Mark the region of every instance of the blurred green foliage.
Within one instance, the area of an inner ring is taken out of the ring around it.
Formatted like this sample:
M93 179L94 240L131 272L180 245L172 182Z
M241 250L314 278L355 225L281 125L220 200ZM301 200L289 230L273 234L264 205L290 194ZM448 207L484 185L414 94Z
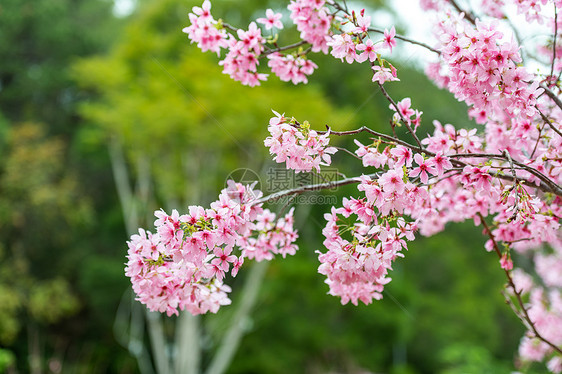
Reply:
M0 343L5 344L19 343L16 339L21 329L39 330L39 325L53 325L74 314L79 310L80 303L75 290L70 286L80 251L77 237L88 232L92 216L90 201L81 194L76 174L65 169L64 144L59 137L47 137L43 124L24 123L7 129L2 156L2 168L0 174L0 271L0 313L2 317L0 324Z
M48 124L50 132L69 133L76 124L75 106L81 95L70 78L68 66L76 56L102 52L114 35L117 20L111 17L112 2L105 0L80 1L57 0L3 0L0 6L0 71L0 111L10 120L15 122L36 121Z
M324 97L318 86L292 87L275 80L261 87L253 88L245 87L223 75L216 56L205 54L190 46L186 35L178 31L185 25L185 3L171 0L148 3L126 29L123 39L117 42L109 56L84 59L74 65L73 76L83 87L99 94L99 100L84 102L81 106L82 114L96 129L88 128L89 137L97 136L98 141L105 142L108 137L115 136L124 146L132 165L139 156L149 156L153 184L160 202L167 207L169 201L181 200L187 189L197 199L196 189L213 186L212 190L203 192L203 199L213 199L230 171L243 166L259 171L268 157L263 144L272 108L296 117L307 119L321 130L326 123L340 123L351 114L344 109L333 109L333 105Z
M1 371L5 372L13 366L15 362L15 357L13 353L5 349L0 349L0 371Z

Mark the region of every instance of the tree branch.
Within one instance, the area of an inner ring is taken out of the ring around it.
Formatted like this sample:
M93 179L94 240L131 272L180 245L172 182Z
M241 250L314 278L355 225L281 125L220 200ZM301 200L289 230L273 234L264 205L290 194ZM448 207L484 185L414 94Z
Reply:
M516 160L511 160L515 166L516 165L523 170L528 172L541 180L547 187L549 191L559 196L562 196L562 187L554 182L549 178L537 170ZM473 153L475 154L461 154L447 155L447 157L454 158L469 158L473 157L478 158L484 158L504 160L509 162L508 158L505 155L499 154ZM522 180L521 178L518 179Z
M464 13L465 17L468 21L474 25L476 25L476 20L474 16L470 13L468 11L464 11L456 2L455 0L449 0L449 3L460 13Z
M562 354L562 349L551 342L542 336L537 330L535 326L528 313L528 311L521 297L521 291L517 290L511 274L509 270L503 269L506 275L508 281L508 285L512 290L514 294L521 311L522 316L529 326L528 326L534 335L540 340L551 347L553 349L560 354ZM500 260L502 257L501 250L500 250L493 234L490 228L486 222L482 214L478 212L478 215L487 234L490 238L493 244L493 247Z
M439 55L441 54L441 52L425 43L414 40L398 34L396 34L394 38L407 42L411 44L417 45L425 48L432 52L433 52ZM374 32L382 34L384 34L384 30L379 29L375 28L370 28L367 30Z
M330 134L338 136L355 135L364 132L368 133L389 141L396 144L402 145L416 151L421 152L427 152L423 147L419 147L411 144L407 142L401 140L393 136L375 131L365 126L355 130L345 131L334 131L327 125L328 131L329 129ZM327 131L318 131L319 134L325 134Z
M552 64L550 64L550 75L549 80L551 80L554 75L554 63L556 60L556 39L558 36L558 10L556 7L556 2L554 5L554 37L552 40Z
M526 171L539 178L541 182L538 186L524 178L520 178L514 179L513 176L505 175L496 175L497 178L510 181L514 181L518 180L529 187L537 188L544 192L550 192L562 197L562 187L555 183L549 178L535 169L520 162L512 160L514 165L517 165L519 169ZM409 148L414 151L423 152L430 156L435 156L435 153L401 140L393 136L375 131L365 126L355 130L343 131L333 131L328 125L327 127L331 134L338 136L354 135L364 132L374 135L389 141ZM455 159L458 158L484 158L495 159L510 162L504 154L472 153L466 154L460 154L444 155L452 159L451 162L458 167L464 167L470 165L466 163ZM325 134L327 131L319 131L320 134Z
M555 127L551 122L546 115L543 114L541 110L537 108L537 110L542 118L544 123L547 125L555 132L560 136L562 137L562 132Z
M299 42L284 46L271 49L269 49L261 54L260 57L266 56L273 53L287 50L299 47L300 46L308 44L308 42L302 40Z
M390 96L384 88L382 84L379 81L378 84L383 94L395 109L398 114L410 133L414 138L419 147L419 148L423 149L423 147L420 140L415 133L411 127L409 123L404 117L400 111L396 103ZM374 65L373 62L372 65Z
M559 108L562 109L562 102L557 96L554 92L553 92L547 87L543 85L540 85L540 87L544 89L544 91L549 98L552 99Z
M341 180L328 182L319 184L311 184L297 187L292 189L288 189L274 193L256 200L252 204L260 204L277 200L282 197L294 194L299 194L308 191L315 191L329 189L346 185L360 183L360 177L356 177L346 178ZM371 177L379 175L375 173L367 176Z

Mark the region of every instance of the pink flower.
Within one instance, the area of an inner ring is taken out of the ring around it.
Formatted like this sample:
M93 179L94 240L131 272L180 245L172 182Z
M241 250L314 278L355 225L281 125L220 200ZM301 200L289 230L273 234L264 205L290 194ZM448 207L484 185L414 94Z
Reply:
M397 146L391 150L391 153L396 159L395 167L401 167L405 164L408 168L412 165L412 156L413 158L412 152L409 148L399 145Z
M292 81L293 84L304 83L308 83L307 76L313 73L318 66L310 60L299 56L295 58L294 56L290 55L285 56L277 52L268 55L268 65L271 69L273 73L277 75L282 81Z
M422 183L427 184L429 178L428 173L433 175L437 175L437 169L433 166L432 162L428 160L424 160L423 156L419 154L415 154L414 159L418 166L410 171L409 176L412 177L416 177L419 175Z
M329 38L332 17L329 10L325 7L323 0L294 0L287 6L291 12L290 17L297 27L300 34L301 39L311 44L313 52L319 52L328 53L328 46L327 42Z
M362 53L356 56L356 61L360 62L360 63L365 61L368 59L372 62L376 60L377 58L377 53L378 46L373 43L371 39L369 39L364 43L358 44L356 47L356 51L363 51Z
M379 66L380 65L376 65L372 67L372 68L375 73L372 78L373 83L374 81L378 82L381 84L383 84L388 81L398 81L401 80L397 78L395 74L393 74L392 70L388 68Z
M411 100L410 98L406 98L397 103L398 110L401 115L407 120L409 120L411 116L415 114L415 111L410 107L411 105ZM389 109L396 110L396 108L391 104Z
M507 270L512 270L513 268L513 263L511 259L511 257L506 254L503 254L500 260L500 264L502 269Z
M392 53L392 47L396 46L395 35L396 35L395 28L393 25L390 31L390 33L386 28L384 32L383 46L384 48L388 48Z
M202 7L193 7L192 9L194 14L195 14L202 20L207 20L211 18L212 18L210 11L211 7L211 4L209 0L204 0Z
M444 156L443 156L442 152L438 152L434 157L429 159L429 162L435 167L437 171L437 175L439 176L443 175L444 171L447 170L451 169L453 166L448 157Z
M339 58L343 61L344 57L350 65L356 58L356 47L354 42L352 38L349 34L341 34L339 35L335 35L327 44L332 47L331 53L335 58Z
M237 260L237 256L231 255L232 251L232 247L227 247L223 248L215 248L214 251L215 258L210 262L216 266L224 272L227 272L229 269L229 263L233 263Z
M264 144L270 148L270 153L275 155L274 160L279 163L286 162L286 167L300 172L305 171L307 172L313 169L320 171L320 165L331 165L331 155L337 152L337 149L329 146L329 132L321 135L305 126L290 125L286 119L282 122L278 113L274 112L277 116L272 118L268 127L271 136L265 139Z
M404 175L402 168L397 167L396 169L390 170L382 175L378 180L379 183L385 193L389 193L396 192L399 194L403 193L405 188L405 184L403 179Z
M354 33L367 33L369 28L371 24L371 17L369 16L362 16L360 15L356 17L356 21L357 25L352 31ZM365 12L363 8L362 13Z
M266 12L266 18L258 18L256 21L259 23L264 24L266 29L269 30L272 28L283 29L283 25L281 21L282 15L281 13L276 13L271 9L267 9Z

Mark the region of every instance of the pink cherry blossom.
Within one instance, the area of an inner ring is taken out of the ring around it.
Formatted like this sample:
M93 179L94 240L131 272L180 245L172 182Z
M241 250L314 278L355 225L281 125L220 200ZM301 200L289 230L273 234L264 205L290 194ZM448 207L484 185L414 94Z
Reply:
M368 58L370 62L374 62L377 58L377 53L378 47L377 45L373 43L371 39L369 39L364 43L362 43L356 46L356 51L362 51L362 53L356 56L356 61L361 62L365 62Z
M372 67L373 71L375 72L372 78L372 81L375 82L375 81L381 84L383 84L388 81L397 81L401 80L397 78L390 68L382 67L378 65L376 65Z
M275 155L274 160L279 163L286 162L287 168L293 169L297 172L310 171L313 169L320 171L320 165L331 165L331 155L336 153L337 149L329 146L329 132L322 135L313 130L310 130L308 124L298 125L275 112L276 116L271 119L268 129L271 135L263 143L270 148L270 153Z
M413 43L435 52L435 60L426 66L426 74L440 87L446 89L467 106L467 113L479 126L471 128L466 121L445 125L433 118L433 131L428 135L421 121L423 112L413 107L409 97L391 101L391 130L405 122L409 134L403 139L363 127L355 131L314 131L309 124L277 113L269 121L270 136L264 141L275 161L299 172L320 171L321 165L330 165L336 149L329 145L331 135L352 136L357 148L355 154L366 171L360 176L342 180L346 183L358 183L359 196L351 196L325 214L324 250L319 252L319 273L325 275L330 294L340 297L342 303L368 303L381 298L395 261L405 255L408 240L415 240L415 233L432 236L445 229L448 223L469 220L486 228L486 250L498 254L499 266L514 278L507 292L524 292L525 301L515 306L526 311L533 328L521 339L518 361L544 361L551 372L562 372L562 362L544 340L561 347L562 313L562 240L559 233L562 214L562 109L559 78L562 71L561 18L551 17L547 0L516 0L516 13L526 16L524 21L509 24L508 0L481 0L478 16L460 12L450 1L421 0L421 7L437 16L423 19L434 24L435 40L428 44ZM190 206L188 214L157 212L156 233L141 230L131 237L126 271L140 300L151 309L172 314L184 309L194 313L214 312L228 303L227 271L234 277L246 258L261 261L295 253L292 213L282 218L250 202L250 187L231 184L208 209ZM397 37L394 26L376 39L376 26L364 10L358 11L322 0L291 0L288 9L300 36L299 42L284 46L264 37L254 21L244 30L213 19L209 0L194 8L184 31L202 51L225 52L220 63L224 73L245 85L258 85L267 78L268 69L282 81L305 84L318 66L308 58L311 52L320 52L349 63L370 61L373 81L380 85L399 80L396 69L381 52L394 50ZM536 41L531 49L520 44L510 29L530 24L548 38ZM282 29L281 14L268 9L265 17L256 20L267 29ZM525 262L534 266L532 276L514 267L512 256L529 256ZM535 60L532 69L527 63L529 55ZM562 0L554 0L555 7L562 8ZM540 331L540 339L532 331Z
M267 9L266 12L266 18L259 18L255 21L264 25L265 25L266 30L269 30L273 28L282 29L283 29L283 25L281 21L282 15L281 13L276 13L271 9Z
M386 28L384 31L384 36L383 47L389 49L391 53L392 52L392 48L397 45L396 44L395 37L396 33L393 25L389 32Z
M437 169L434 167L433 163L429 160L425 160L423 156L419 154L414 154L414 160L418 165L418 167L412 169L409 174L410 177L415 177L419 176L422 183L427 184L429 179L429 174L433 175L437 175L438 173Z

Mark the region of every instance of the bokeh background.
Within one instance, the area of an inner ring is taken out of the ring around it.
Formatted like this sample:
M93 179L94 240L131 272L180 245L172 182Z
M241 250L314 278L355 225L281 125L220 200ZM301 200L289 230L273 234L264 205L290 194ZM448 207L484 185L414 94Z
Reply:
M268 168L275 167L263 145L272 108L310 123L319 130L327 124L340 131L365 125L386 132L391 114L386 101L371 83L368 65L338 63L328 56L311 56L320 67L307 86L286 84L273 77L259 88L244 88L221 73L216 55L201 53L180 30L188 24L187 14L197 2L185 0L141 0L116 4L109 0L0 0L0 373L182 373L196 366L203 373L223 354L224 338L234 325L240 334L224 373L508 373L516 369L516 350L524 329L500 296L504 281L496 259L483 249L484 237L470 223L449 225L444 233L412 242L404 260L398 260L383 299L368 306L341 305L339 299L326 295L327 288L317 270L317 250L322 250L323 213L330 209L326 204L302 204L296 211L300 250L295 256L257 268L251 264L233 281L232 304L215 315L168 317L150 314L134 300L124 268L128 237L140 227L151 227L154 209L185 210L188 205L207 205L216 198L230 172L240 167L254 170L264 182ZM421 72L416 47L403 46L394 62L402 81L387 85L394 98L412 97L413 106L424 111L421 134L433 131L432 119L462 127L471 125L464 106L431 84ZM213 1L213 15L241 28L268 8L283 10L288 2L259 0L231 1ZM384 19L395 16L398 30L407 31L393 8L383 1L353 2ZM349 176L363 172L357 160L342 153L334 157L334 165ZM257 295L248 312L240 314L236 305L242 303L248 283ZM324 193L339 200L354 193L354 186ZM282 36L287 43L297 34L293 28ZM337 138L336 145L353 147L351 141ZM540 367L529 367L528 372L542 372Z

